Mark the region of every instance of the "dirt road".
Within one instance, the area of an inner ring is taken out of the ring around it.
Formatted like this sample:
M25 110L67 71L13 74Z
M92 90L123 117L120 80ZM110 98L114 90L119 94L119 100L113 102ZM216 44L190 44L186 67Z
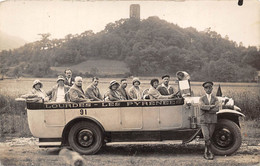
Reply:
M88 166L96 166L109 165L116 166L120 165L125 166L138 165L142 166L147 165L151 166L176 165L203 165L212 166L223 165L227 166L234 165L243 165L260 166L260 146L248 146L245 144L242 145L238 152L231 156L216 156L214 161L207 161L202 156L204 147L202 143L192 143L187 145L175 144L177 142L163 142L165 143L137 144L110 144L102 148L102 149L97 155L83 156ZM6 140L4 142L0 142L0 166L15 165L36 165L50 166L68 165L63 158L59 156L60 148L54 148L42 149L37 147L37 139L33 138L18 138L14 139Z

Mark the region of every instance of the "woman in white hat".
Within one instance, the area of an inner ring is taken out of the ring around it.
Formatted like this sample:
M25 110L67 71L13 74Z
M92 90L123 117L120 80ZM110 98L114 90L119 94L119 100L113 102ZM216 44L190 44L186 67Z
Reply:
M37 101L39 99L43 99L45 101L49 101L49 98L43 89L42 90L43 85L40 80L38 80L38 79L34 81L33 84L31 92L28 94L20 96L23 98L30 99L38 99L34 101Z
M129 89L129 93L130 97L134 100L141 100L143 97L143 92L141 88L140 87L141 82L140 82L139 78L135 77L136 78L133 78L132 82L133 86Z
M190 76L187 72L183 71L178 71L176 74L176 76L179 81L186 80L190 80Z
M65 79L61 74L59 77L58 75L57 81L57 85L54 86L51 91L47 92L47 95L50 96L50 100L56 102L65 102L69 100L66 97L66 93L69 91L70 87L64 84L65 80Z

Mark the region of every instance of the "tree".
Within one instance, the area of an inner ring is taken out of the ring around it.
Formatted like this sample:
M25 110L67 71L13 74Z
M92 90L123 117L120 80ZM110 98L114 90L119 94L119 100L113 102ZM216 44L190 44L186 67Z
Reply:
M246 52L246 54L242 61L247 64L248 64L253 67L259 70L260 70L260 64L259 66L260 60L260 51L258 51L256 47L249 47Z
M19 69L14 69L24 63L25 67L21 70L23 74L40 77L52 74L50 66L68 66L76 64L89 59L110 59L124 61L130 69L131 74L136 75L156 75L168 73L174 73L180 70L188 71L196 80L203 81L200 79L211 78L216 81L249 81L254 74L256 69L260 70L259 64L260 60L259 50L255 47L244 47L240 42L239 46L227 37L223 38L216 32L209 28L202 32L197 31L195 28L190 27L184 29L175 24L170 23L157 17L151 17L142 20L134 19L121 19L112 23L107 24L104 30L97 33L90 31L86 31L80 34L69 34L62 39L50 39L51 33L39 34L42 38L38 41L29 43L17 49L0 52L0 66L6 65L6 69L1 71L5 75L20 76ZM92 73L97 74L98 72L93 69ZM6 73L7 68L11 69Z
M5 76L8 71L8 70L7 66L3 65L1 66L0 67L0 73L2 77L1 79L4 79Z

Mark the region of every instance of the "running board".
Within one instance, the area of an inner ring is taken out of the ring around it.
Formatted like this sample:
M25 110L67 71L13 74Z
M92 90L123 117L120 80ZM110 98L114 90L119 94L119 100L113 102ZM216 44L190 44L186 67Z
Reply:
M38 145L40 148L55 147L61 147L62 145L62 139L60 138L39 138L39 142Z

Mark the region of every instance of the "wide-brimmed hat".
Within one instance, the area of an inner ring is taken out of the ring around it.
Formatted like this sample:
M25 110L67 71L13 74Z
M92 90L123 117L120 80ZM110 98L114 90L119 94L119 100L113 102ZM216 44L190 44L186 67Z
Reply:
M135 82L139 82L139 84L141 84L140 80L138 79L140 78L134 77L132 81L133 85L134 85Z
M212 83L214 82L208 81L204 82L202 85L203 87L207 87L211 86L211 88L214 84Z
M189 80L190 78L190 76L187 72L183 71L178 71L176 74L177 79L180 80Z
M110 90L113 85L117 85L120 86L118 82L116 80L112 80L110 83L109 88L110 88Z
M40 88L42 88L43 85L40 80L39 81L38 79L33 82L33 87L34 89L35 85L40 84Z
M64 81L65 81L65 78L61 75L59 75L57 79L57 82L61 80Z

